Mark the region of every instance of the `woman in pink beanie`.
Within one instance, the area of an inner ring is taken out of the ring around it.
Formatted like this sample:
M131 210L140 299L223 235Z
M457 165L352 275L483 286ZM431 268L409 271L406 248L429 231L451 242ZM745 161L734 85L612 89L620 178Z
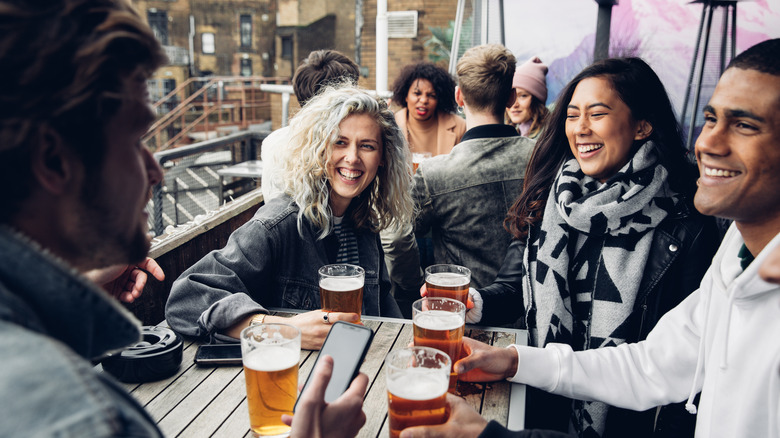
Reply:
M547 66L537 57L533 58L518 66L513 79L513 87L516 91L517 97L513 105L506 111L509 124L513 124L521 135L534 139L538 137L550 112L545 105L547 97L546 75L548 70Z

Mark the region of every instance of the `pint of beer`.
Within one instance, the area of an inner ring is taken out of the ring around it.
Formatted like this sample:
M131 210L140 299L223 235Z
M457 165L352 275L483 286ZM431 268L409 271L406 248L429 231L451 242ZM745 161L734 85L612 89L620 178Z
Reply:
M426 297L413 302L413 323L414 345L435 348L448 354L453 364L460 358L465 325L465 314L466 306L458 300L438 297L434 298ZM457 385L457 375L453 372L450 376L449 390L454 393Z
M469 269L461 266L448 264L429 265L425 270L425 278L427 293L427 297L442 297L455 299L460 301L465 305L467 301L471 273Z
M289 437L290 427L281 422L281 414L292 414L297 395L298 367L300 353L301 331L292 325L268 323L250 326L244 329L241 334L242 358L247 390L247 398L251 430L260 437Z
M417 346L389 352L385 362L388 396L388 414L391 438L397 438L403 429L414 426L443 424L447 420L446 399L451 363L449 356L437 349Z
M361 267L355 265L345 264L335 264L324 266L318 270L321 302L322 309L326 311L339 312L350 312L360 315L362 311L363 291L365 272Z

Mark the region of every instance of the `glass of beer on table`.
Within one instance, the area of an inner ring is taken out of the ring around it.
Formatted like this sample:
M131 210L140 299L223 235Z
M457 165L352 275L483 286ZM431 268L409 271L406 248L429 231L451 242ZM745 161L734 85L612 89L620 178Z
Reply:
M360 315L362 311L363 290L365 275L364 269L359 266L348 264L333 264L326 265L319 269L319 284L322 310L334 312L350 312Z
M437 349L416 346L392 351L386 356L386 383L388 394L388 413L390 433L390 438L397 438L403 429L414 426L443 424L447 420L446 405L446 397L451 367L451 361L448 355Z
M470 282L471 271L467 268L461 266L450 264L438 264L429 266L425 270L425 278L427 293L427 297L442 297L455 299L460 301L465 305L467 301Z
M281 421L281 414L292 414L297 395L299 357L300 359L301 331L296 327L285 324L266 323L249 326L242 331L240 337L251 429L259 437L288 437L291 429Z
M449 356L453 364L461 357L462 342L465 326L465 318L466 306L459 301L450 298L434 297L424 297L414 302L412 306L414 345L434 348L444 352ZM457 383L457 376L454 372L450 374L449 387L450 392L455 392Z

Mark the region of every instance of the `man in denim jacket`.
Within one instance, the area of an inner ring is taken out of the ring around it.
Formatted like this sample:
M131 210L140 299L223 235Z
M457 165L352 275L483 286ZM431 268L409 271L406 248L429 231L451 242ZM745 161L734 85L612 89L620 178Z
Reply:
M503 221L509 208L521 192L526 165L534 145L532 140L519 136L512 126L503 124L504 109L514 103L515 97L512 82L515 66L515 58L508 49L500 45L493 44L474 47L465 52L457 66L456 102L465 109L467 130L459 144L447 155L438 156L421 163L415 176L415 197L420 211L416 221L415 233L419 237L432 230L435 262L462 265L472 270L471 287L478 287L490 284L495 278L511 239L510 235L503 227Z
M0 436L100 437L105 436L162 436L151 417L109 375L96 373L91 362L140 340L139 324L114 298L79 273L119 264L119 269L89 278L115 280L109 285L117 297L129 302L139 295L147 276L129 262L162 276L159 266L145 258L149 247L144 209L152 186L162 180L162 171L140 139L154 119L145 83L152 71L164 62L165 54L148 27L130 5L121 0L0 0L0 83L5 84L0 97L0 223L0 404Z

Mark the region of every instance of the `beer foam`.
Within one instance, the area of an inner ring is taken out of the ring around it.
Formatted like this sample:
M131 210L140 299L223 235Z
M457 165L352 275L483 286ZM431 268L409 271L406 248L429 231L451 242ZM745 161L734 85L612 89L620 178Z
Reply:
M414 325L429 330L451 330L461 328L465 323L464 319L460 314L441 310L428 310L423 312L416 314L413 320Z
M435 370L423 368L411 368L398 372L389 378L387 384L387 390L395 396L410 400L429 400L440 396L447 392L449 384L449 372L443 373L439 370Z
M285 370L298 364L299 357L299 353L292 349L279 346L266 346L254 350L243 358L243 365L248 368L258 371L263 371L268 372Z
M344 292L357 290L363 287L363 282L358 278L349 278L351 277L340 278L328 277L320 280L319 287L334 292Z
M464 286L469 284L469 280L467 276L458 273L444 272L442 273L435 273L429 274L426 280L429 283L440 286L445 287L455 287Z

